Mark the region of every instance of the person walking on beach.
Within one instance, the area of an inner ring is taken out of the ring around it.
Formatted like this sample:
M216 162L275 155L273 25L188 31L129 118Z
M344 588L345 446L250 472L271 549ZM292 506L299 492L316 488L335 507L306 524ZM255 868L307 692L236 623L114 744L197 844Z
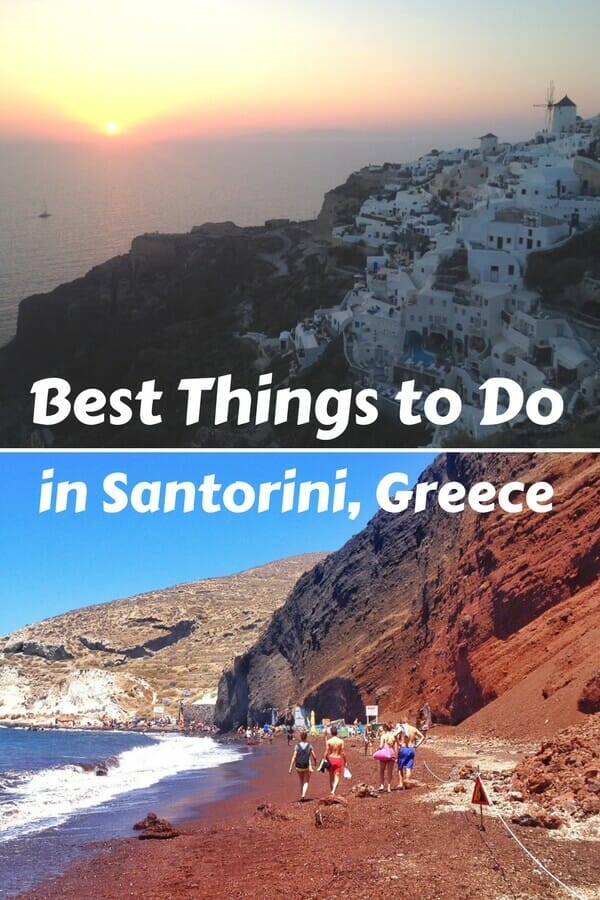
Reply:
M332 725L330 729L330 737L327 739L324 757L329 763L328 773L330 782L331 794L335 795L341 779L346 762L346 756L344 746L344 741L338 737L338 731L337 726Z
M380 783L379 791L382 792L387 789L388 794L392 790L393 770L398 748L397 739L389 723L383 723L381 729L378 750L374 753L374 758L378 760L379 765Z
M364 742L364 752L366 756L371 752L374 738L374 734L372 724L368 723L365 728L363 736Z
M398 765L400 780L400 787L406 790L410 788L412 772L415 761L416 750L425 740L425 735L417 728L405 721L400 724L398 736L399 745L398 754Z
M426 733L432 726L432 714L430 704L427 702L425 702L422 707L419 713L419 725L421 732Z
M311 763L316 764L316 755L312 746L307 740L307 731L301 731L299 741L295 746L293 755L290 763L289 772L291 774L294 766L298 775L301 793L300 802L304 802L308 790L310 779L313 769Z

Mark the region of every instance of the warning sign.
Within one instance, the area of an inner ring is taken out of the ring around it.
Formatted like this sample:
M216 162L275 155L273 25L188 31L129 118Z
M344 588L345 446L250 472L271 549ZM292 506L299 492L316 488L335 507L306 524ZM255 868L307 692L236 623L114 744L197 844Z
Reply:
M476 804L489 806L490 802L484 787L479 776L477 776L475 782L472 796L471 803Z

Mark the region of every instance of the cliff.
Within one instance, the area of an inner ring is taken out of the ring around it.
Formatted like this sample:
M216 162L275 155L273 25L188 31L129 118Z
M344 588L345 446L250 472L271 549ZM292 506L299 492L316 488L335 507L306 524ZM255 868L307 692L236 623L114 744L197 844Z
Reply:
M149 233L132 238L130 252L94 267L87 274L48 293L26 297L19 306L16 338L0 351L0 446L113 447L185 447L210 446L243 447L315 445L314 432L281 427L235 428L226 425L210 428L210 414L198 426L185 427L184 399L177 389L180 379L232 373L235 386L256 388L257 373L269 369L277 380L286 378L290 363L277 349L280 332L292 328L320 307L338 304L354 281L344 264L365 265L361 253L332 245L331 224L340 220L351 221L365 198L383 187L390 175L387 169L372 172L366 167L326 194L319 217L309 221L269 220L262 226L240 227L231 222L203 223L182 234ZM154 379L165 395L163 422L144 427L134 420L117 428L104 424L84 427L72 417L50 428L33 428L31 385L36 381L57 374L70 383L73 395L89 386L101 389L107 395L121 386L137 392L142 381ZM274 339L274 345L260 348L242 335L261 332ZM346 370L345 358L337 353L334 385L342 384ZM330 368L317 373L323 387L332 387ZM381 447L391 445L385 431L379 438ZM357 444L350 436L347 447Z
M283 607L276 612L264 636L223 675L219 687L217 722L226 729L249 716L260 719L262 709L273 706L281 711L296 702L316 711L317 716L364 716L364 703L379 703L380 716L413 713L424 700L430 701L437 722L458 723L495 701L513 696L500 710L505 724L515 714L537 716L538 732L584 718L578 707L580 696L598 670L596 640L600 624L598 611L600 459L595 455L449 454L439 457L420 480L490 481L498 485L510 480L551 481L556 492L552 512L511 515L501 512L448 514L435 507L420 513L378 513L363 531L301 578Z
M305 554L247 570L236 575L193 582L77 610L22 628L0 640L0 719L26 721L122 719L151 713L153 704L166 701L166 712L176 717L181 698L193 701L215 692L221 671L241 651L249 647L265 627L275 609L282 604L298 577L322 558L322 554Z

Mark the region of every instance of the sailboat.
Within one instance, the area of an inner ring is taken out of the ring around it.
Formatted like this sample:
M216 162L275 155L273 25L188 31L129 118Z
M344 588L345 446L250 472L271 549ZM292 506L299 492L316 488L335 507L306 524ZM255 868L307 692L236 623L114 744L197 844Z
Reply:
M43 210L38 216L38 218L45 219L50 217L52 213L48 212L46 201L45 200L43 206Z

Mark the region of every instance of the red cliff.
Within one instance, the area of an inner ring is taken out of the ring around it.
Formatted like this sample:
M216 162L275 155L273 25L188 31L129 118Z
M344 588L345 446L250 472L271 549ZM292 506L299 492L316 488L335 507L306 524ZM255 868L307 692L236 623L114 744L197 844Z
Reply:
M528 730L538 735L583 719L588 711L582 698L597 673L597 641L600 630L598 602L600 490L600 457L593 454L491 454L447 454L438 458L420 480L457 480L468 486L483 479L499 486L508 481L549 481L555 490L552 512L509 514L504 512L448 514L435 507L420 513L378 513L363 531L301 578L283 607L276 612L266 633L221 679L217 718L227 728L250 716L258 719L269 706L281 712L296 702L315 710L318 716L364 716L364 703L379 703L380 715L414 712L427 699L438 722L458 723L478 712L481 727Z

